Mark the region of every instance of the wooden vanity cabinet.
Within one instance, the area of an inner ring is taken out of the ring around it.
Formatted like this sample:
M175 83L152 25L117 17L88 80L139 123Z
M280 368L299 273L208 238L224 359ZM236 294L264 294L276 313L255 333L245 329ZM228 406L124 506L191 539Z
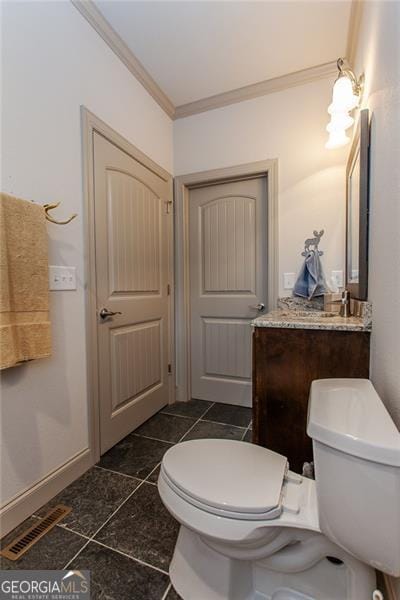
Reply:
M288 458L290 469L301 474L304 461L312 461L312 443L306 432L309 393L311 382L316 379L327 378L369 378L369 357L370 333L365 331L350 331L274 328L259 327L254 329L253 340L253 442L282 454Z

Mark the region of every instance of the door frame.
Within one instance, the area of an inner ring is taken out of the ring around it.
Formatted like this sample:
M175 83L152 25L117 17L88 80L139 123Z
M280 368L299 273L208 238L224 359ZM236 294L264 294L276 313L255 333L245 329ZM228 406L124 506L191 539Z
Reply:
M191 397L190 315L190 278L189 255L189 198L190 190L197 187L229 182L262 176L267 177L267 209L268 221L267 225L268 267L268 288L267 307L270 311L276 304L278 294L278 159L270 159L236 166L182 175L174 178L175 228L175 276L176 288L175 292L176 378L176 401L188 401Z
M93 137L96 132L167 182L169 186L168 196L165 200L172 203L173 199L173 183L172 176L131 143L82 105L81 112L82 147L83 169L83 188L85 288L86 355L87 367L88 422L89 426L89 447L94 465L100 458L100 428L98 344L97 325L97 297L95 251L94 194L94 166ZM173 256L173 218L171 218L168 232L169 264L169 280L171 288L169 318L168 326L170 338L168 361L171 365L171 374L168 381L168 389L169 403L173 402L175 398L174 374L175 370L174 325L174 279Z

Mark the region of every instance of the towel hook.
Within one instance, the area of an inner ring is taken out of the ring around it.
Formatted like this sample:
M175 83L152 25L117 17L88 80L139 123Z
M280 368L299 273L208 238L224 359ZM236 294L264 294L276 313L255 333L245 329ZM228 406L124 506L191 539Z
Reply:
M324 230L319 231L315 230L314 229L313 233L315 237L313 238L307 238L304 243L304 251L300 254L305 257L312 251L311 246L313 246L313 250L317 252L319 256L323 256L323 251L320 251L318 248L319 243L324 233Z
M54 224L63 225L70 223L73 219L77 217L76 213L72 214L68 219L61 221L59 221L53 218L49 213L49 211L54 209L58 207L61 203L62 202L57 202L59 203L51 204L47 204L43 205L44 211L45 211L46 219Z

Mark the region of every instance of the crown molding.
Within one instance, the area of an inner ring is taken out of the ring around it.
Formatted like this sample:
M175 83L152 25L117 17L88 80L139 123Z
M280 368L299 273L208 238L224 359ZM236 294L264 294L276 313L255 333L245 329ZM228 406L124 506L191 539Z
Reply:
M94 4L93 0L70 0L74 6L97 32L141 84L165 112L172 118L174 118L175 108L171 101L155 81L121 38L111 26Z
M337 66L336 61L332 61L270 79L218 94L192 102L178 106L175 110L175 119L187 117L199 113L211 110L276 92L331 76L336 75L337 71Z
M165 112L172 119L177 119L251 99L335 75L337 71L336 61L325 63L246 86L201 99L175 107L171 101L117 33L103 16L92 0L70 0L74 6L96 31ZM363 0L353 0L348 40L352 31L351 39L355 38L360 17L358 4L359 6Z
M347 41L346 52L346 57L349 64L352 69L354 66L355 57L357 46L359 32L362 16L364 0L352 0Z

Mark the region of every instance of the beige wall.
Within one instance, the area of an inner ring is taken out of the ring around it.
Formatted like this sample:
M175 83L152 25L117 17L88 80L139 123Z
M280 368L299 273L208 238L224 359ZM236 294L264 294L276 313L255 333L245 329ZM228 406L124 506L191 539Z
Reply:
M356 55L355 68L357 74L365 72L365 91L362 104L371 110L370 202L369 279L369 298L373 302L372 367L371 377L397 424L400 428L400 166L400 2L364 2L363 15Z
M400 428L400 2L364 2L363 12L356 54L355 67L357 74L364 72L366 85L362 104L370 109L372 118L371 123L370 189L369 297L373 304L373 327L371 351L371 379L387 406L398 427ZM392 583L400 600L400 577Z
M327 108L330 102L333 81L327 78L319 81L237 104L186 118L174 122L174 153L175 175L235 165L260 160L277 158L279 162L279 275L280 295L289 293L283 289L282 276L284 272L298 272L302 260L301 253L304 239L310 236L314 229L325 229L326 233L320 246L325 252L323 259L326 276L332 271L344 268L345 177L344 172L346 150L329 151L324 148L328 118Z
M80 104L84 105L136 145L167 170L172 171L172 125L170 120L70 2L3 2L2 159L2 190L41 203L61 201L60 218L76 211L79 217L66 227L48 225L50 244L50 264L77 266L78 291L51 292L51 314L54 348L52 357L2 372L1 488L2 504L21 492L84 449L88 443L84 299L82 174L81 161Z

